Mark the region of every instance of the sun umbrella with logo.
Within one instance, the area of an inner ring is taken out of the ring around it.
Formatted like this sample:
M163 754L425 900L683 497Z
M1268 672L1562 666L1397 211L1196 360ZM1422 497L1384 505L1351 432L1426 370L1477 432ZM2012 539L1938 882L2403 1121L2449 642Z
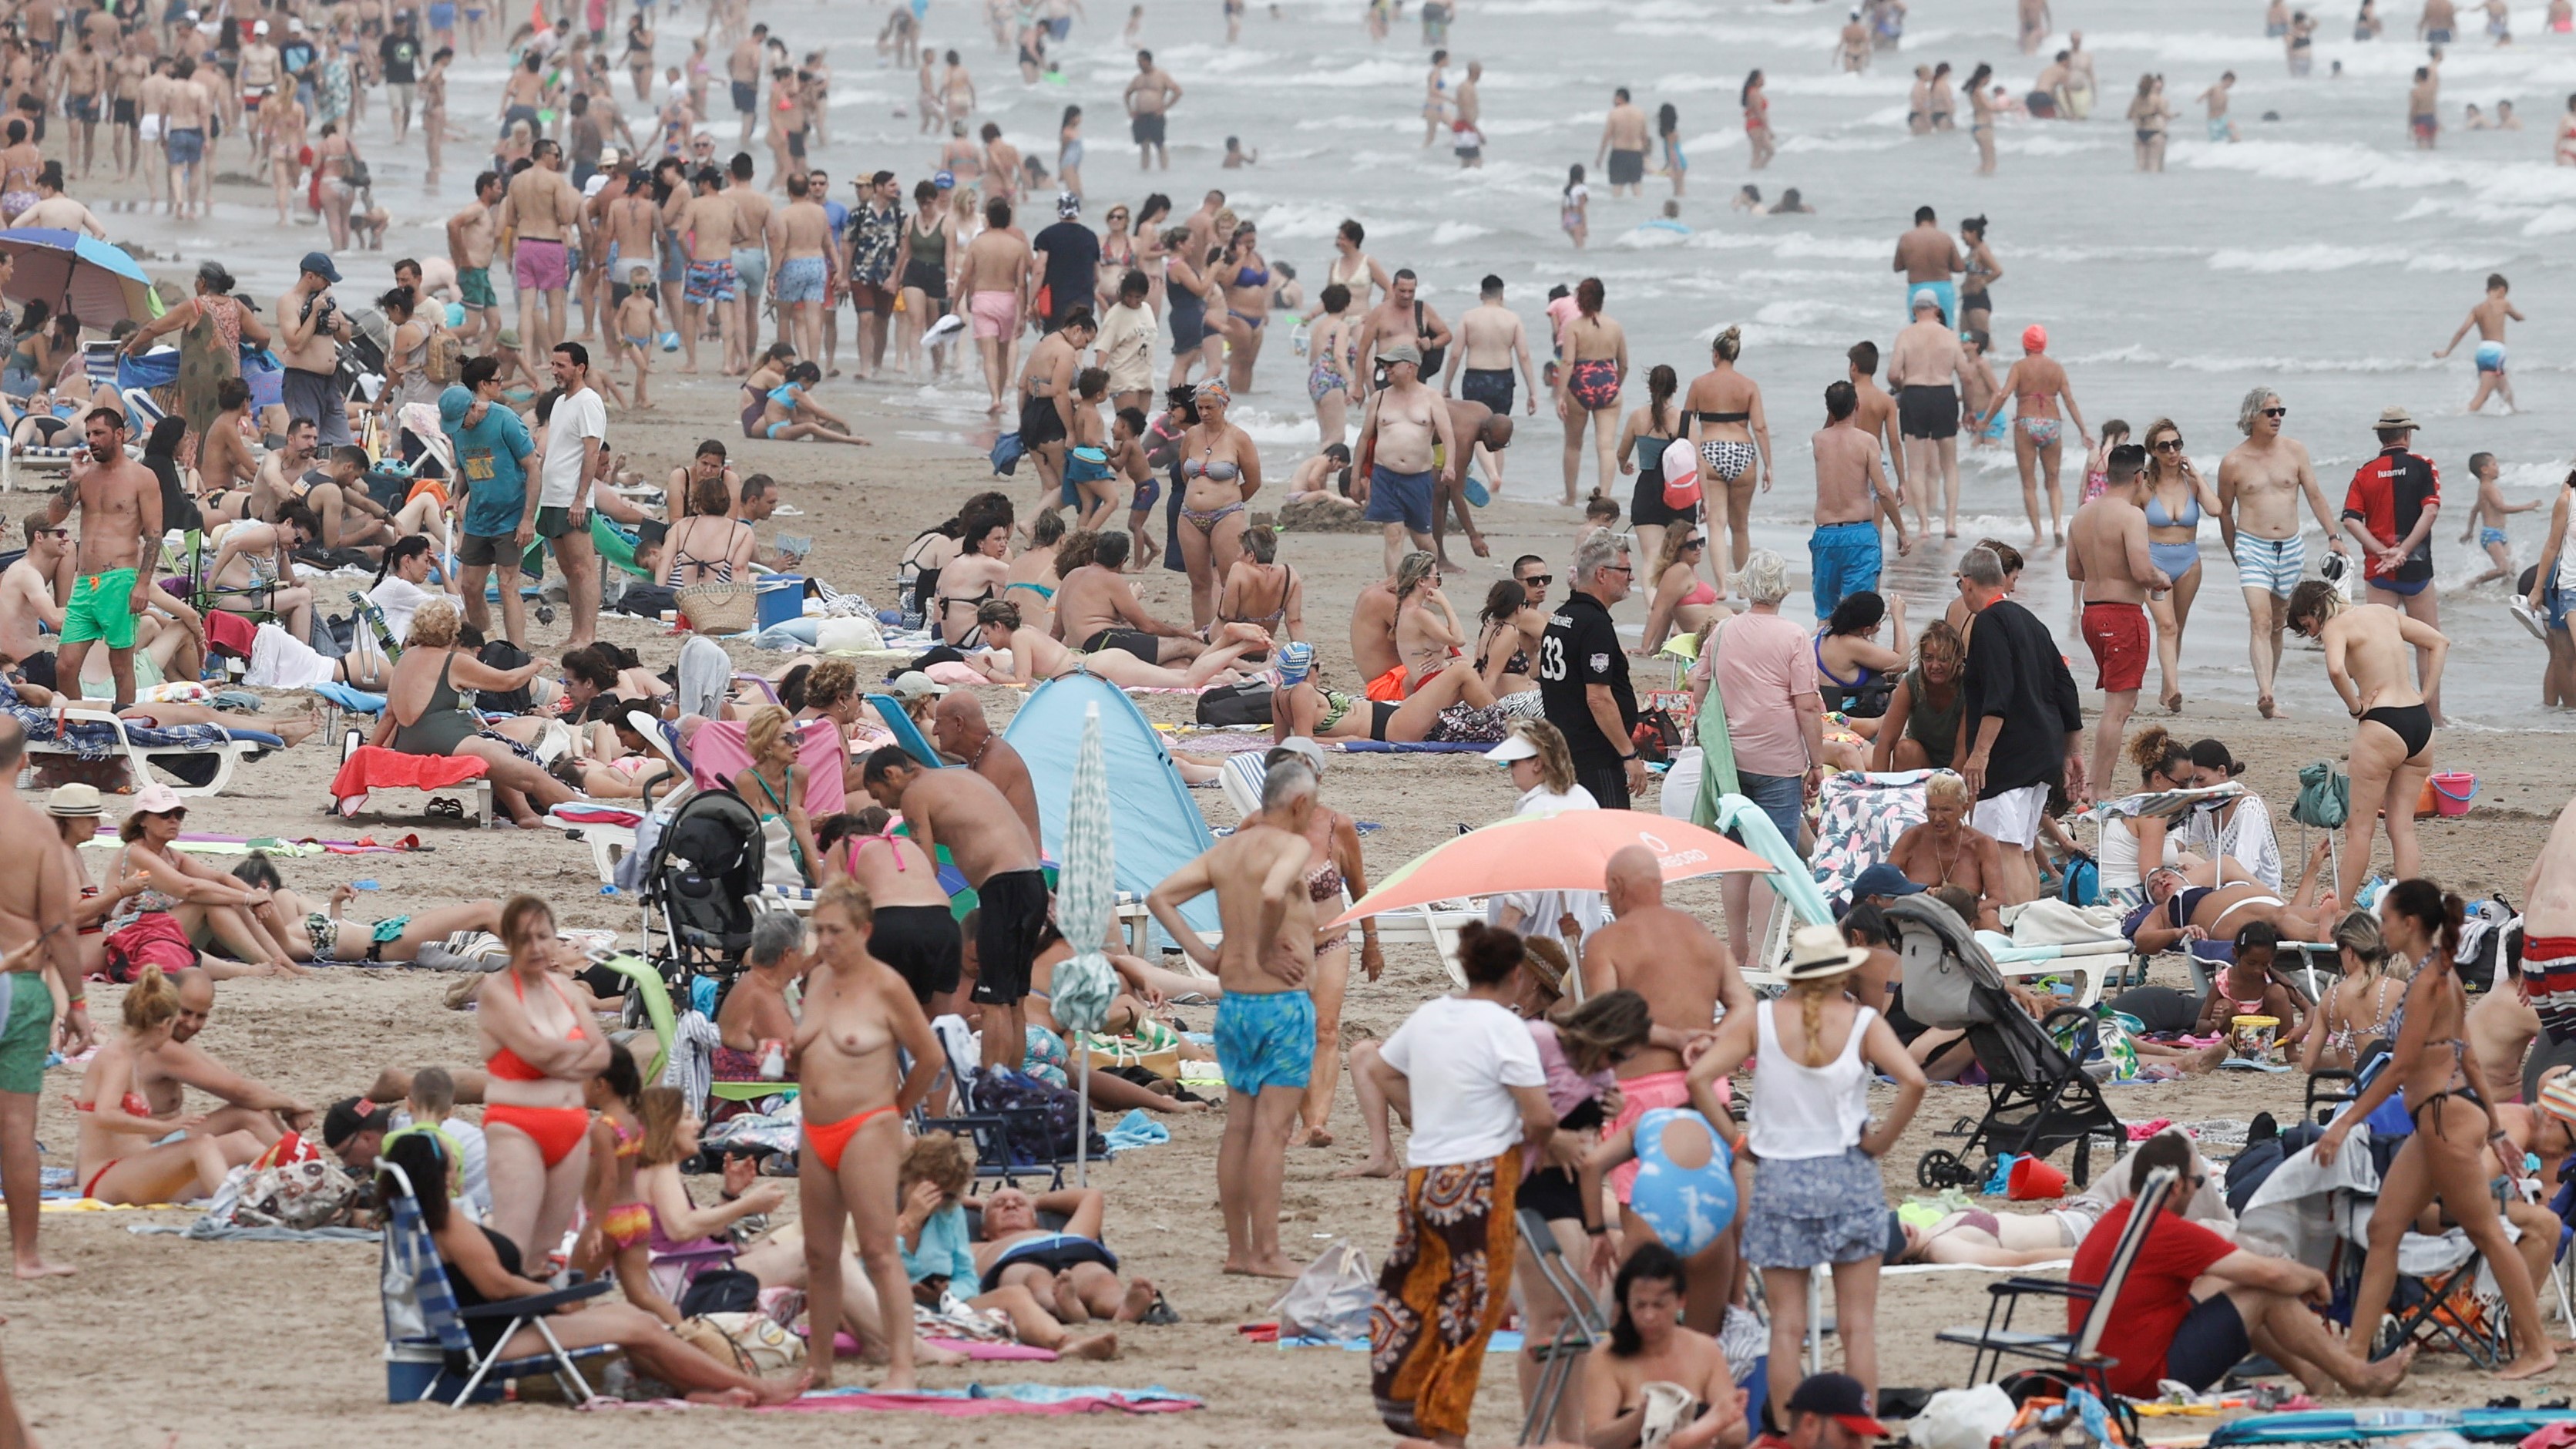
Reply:
M1550 816L1515 816L1457 837L1399 868L1325 928L1342 925L1368 916L1457 897L1554 890L1601 890L1609 858L1626 847L1641 846L1656 856L1666 882L1717 873L1748 872L1771 874L1774 867L1760 856L1724 836L1681 820L1624 810L1576 810Z
M1077 1148L1077 1183L1087 1186L1088 1094L1088 1053L1081 1034L1102 1030L1116 992L1117 976L1101 948L1111 922L1116 890L1111 816L1099 705L1087 706L1083 735L1074 768L1056 905L1058 926L1077 953L1054 969L1050 1006L1067 1035L1068 1058L1080 1073Z

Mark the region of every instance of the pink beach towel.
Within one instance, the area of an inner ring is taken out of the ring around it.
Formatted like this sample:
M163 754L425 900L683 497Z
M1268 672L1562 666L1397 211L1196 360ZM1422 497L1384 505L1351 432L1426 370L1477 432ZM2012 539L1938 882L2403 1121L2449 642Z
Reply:
M828 721L808 721L801 729L796 756L808 775L805 809L814 821L845 810L844 761L840 736ZM744 723L733 721L705 721L692 733L687 745L695 782L701 788L716 788L719 777L730 778L750 766Z

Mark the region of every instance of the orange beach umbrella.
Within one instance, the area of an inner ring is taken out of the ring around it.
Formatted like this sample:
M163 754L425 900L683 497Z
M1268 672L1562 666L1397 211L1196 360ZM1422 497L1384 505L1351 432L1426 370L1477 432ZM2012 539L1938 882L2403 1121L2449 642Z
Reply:
M1401 866L1326 927L1343 925L1364 917L1456 897L1525 891L1600 890L1611 855L1637 845L1655 854L1666 882L1725 872L1772 873L1774 865L1729 838L1684 820L1624 810L1573 810L1549 816L1515 816L1457 837Z

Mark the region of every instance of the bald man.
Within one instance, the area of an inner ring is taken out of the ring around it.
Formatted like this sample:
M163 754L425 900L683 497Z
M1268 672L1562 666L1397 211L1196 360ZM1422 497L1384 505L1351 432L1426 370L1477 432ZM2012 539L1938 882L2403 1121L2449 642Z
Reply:
M236 1130L252 1132L265 1145L272 1145L287 1132L302 1132L315 1120L317 1110L294 1098L233 1071L192 1041L205 1028L215 1003L215 979L202 969L188 968L175 978L181 1006L166 1042L137 1058L134 1070L137 1088L151 1104L154 1117L179 1115L184 1105L184 1089L191 1086L226 1103L191 1130L194 1135L215 1135Z
M1654 1107L1689 1107L1683 1050L1693 1038L1711 1033L1721 1003L1729 1013L1752 1008L1754 999L1725 945L1691 916L1664 904L1662 866L1644 846L1630 845L1613 854L1605 870L1605 891L1614 920L1587 938L1581 960L1584 998L1620 989L1634 990L1646 1000L1654 1024L1647 1046L1616 1067L1624 1106L1609 1128L1614 1133ZM1686 1262L1688 1318L1694 1324L1720 1323L1736 1271L1736 1234L1732 1231ZM1649 1230L1627 1205L1637 1166L1631 1162L1610 1175L1630 1243Z
M1022 821L1032 841L1043 840L1033 781L1024 761L1016 749L992 730L979 700L970 693L953 689L935 706L931 734L938 749L987 780L1002 792Z

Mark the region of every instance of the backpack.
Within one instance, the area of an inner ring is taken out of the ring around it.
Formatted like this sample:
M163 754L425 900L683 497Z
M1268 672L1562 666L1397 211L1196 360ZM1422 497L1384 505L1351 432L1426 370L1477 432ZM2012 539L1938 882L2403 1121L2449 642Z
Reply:
M1207 726L1269 725L1273 723L1274 689L1268 681L1210 688L1198 695L1195 712L1197 724Z
M445 327L434 327L428 339L422 365L423 378L429 383L441 387L457 384L460 380L464 347L456 334Z
M977 1070L973 1096L978 1115L1003 1115L1007 1121L1006 1135L1014 1164L1033 1165L1075 1156L1078 1130L1088 1135L1091 1154L1106 1154L1106 1142L1084 1114L1076 1092L1006 1068Z
M529 687L524 684L515 689L506 691L479 691L476 706L487 712L526 714L532 707ZM480 662L497 670L517 669L527 664L532 657L502 638L486 641L476 656Z
M2073 906L2089 906L2101 903L2098 862L2091 856L2078 851L2066 861L2058 892L2059 899Z

